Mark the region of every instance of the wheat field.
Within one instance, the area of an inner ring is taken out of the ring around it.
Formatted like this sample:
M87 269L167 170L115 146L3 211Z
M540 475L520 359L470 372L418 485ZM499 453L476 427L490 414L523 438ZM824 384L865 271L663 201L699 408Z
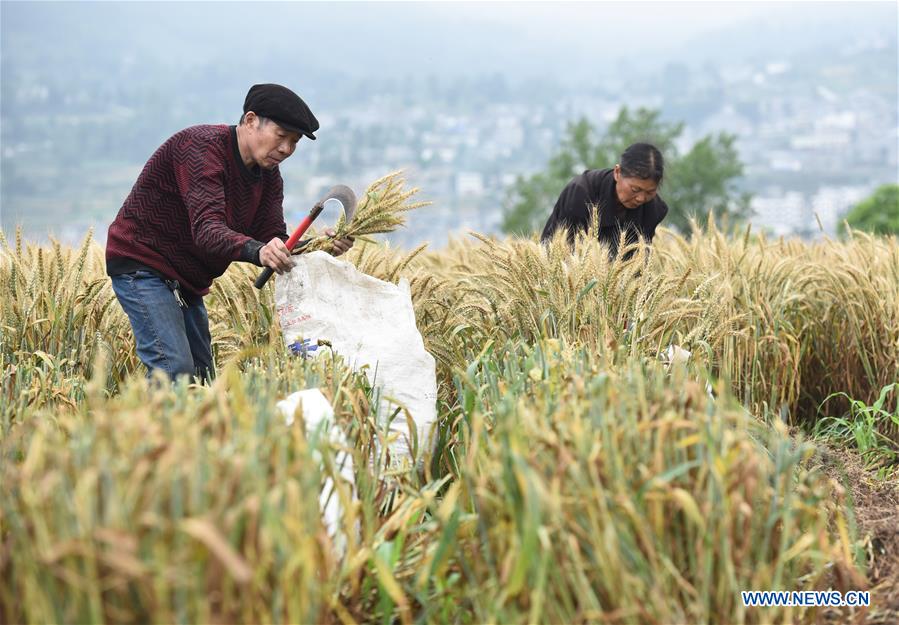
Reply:
M560 237L545 247L533 240L467 236L440 250L402 250L361 240L345 258L366 273L390 281L409 280L419 329L438 366L439 422L434 451L422 456L419 470L397 470L375 454L386 434L377 424L372 388L337 355L303 361L284 349L269 289L253 289L254 268L234 263L207 297L218 375L210 386L146 381L126 321L104 273L103 250L88 237L79 248L26 243L18 232L2 242L2 301L0 449L3 494L0 509L0 612L5 622L669 623L815 623L835 616L813 608L744 608L739 590L869 589L864 536L858 534L846 489L825 475L816 462L816 445L806 435L818 420L847 409L832 392L873 403L883 387L899 380L899 241L857 233L842 241L771 240L748 229L732 232L709 221L686 237L662 230L651 252L637 246L630 262L611 261L597 244L582 236L572 251ZM288 392L321 387L349 436L347 449L303 432L301 418L288 427L274 407ZM339 558L318 514L320 484L329 476L337 482L348 548ZM354 457L355 486L342 479L333 458L341 450ZM693 353L686 364L672 364L659 357L672 344ZM409 202L411 195L395 185L371 201ZM881 436L899 442L897 427L883 424Z

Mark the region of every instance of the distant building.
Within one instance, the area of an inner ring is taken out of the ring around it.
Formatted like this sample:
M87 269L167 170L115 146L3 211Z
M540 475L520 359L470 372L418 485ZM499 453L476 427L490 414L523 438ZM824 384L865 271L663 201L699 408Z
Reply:
M777 236L786 236L799 231L810 231L814 218L803 195L797 192L788 192L778 195L758 196L753 198L751 206L755 216L750 220L757 226L770 231Z
M484 180L482 174L475 172L465 171L467 172L461 172L456 175L455 186L456 195L459 197L478 197L484 194Z
M707 117L702 125L701 134L724 132L741 136L750 135L753 131L753 125L750 119L743 115L739 114L733 106L728 104L723 106L719 111Z
M825 233L829 235L835 235L840 222L851 207L867 197L873 190L869 185L859 185L857 186L842 186L838 187L828 186L822 187L811 197L811 208L820 220Z

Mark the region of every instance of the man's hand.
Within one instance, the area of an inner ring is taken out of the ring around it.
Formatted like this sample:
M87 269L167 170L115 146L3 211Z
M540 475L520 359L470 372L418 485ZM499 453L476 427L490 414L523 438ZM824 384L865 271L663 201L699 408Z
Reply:
M338 239L333 242L334 249L331 251L332 255L336 257L341 255L348 251L354 244L354 237L347 237L342 239ZM329 228L324 230L324 234L330 237L335 237L336 233L333 229Z
M274 238L260 249L259 254L259 259L261 264L274 270L279 275L290 271L293 267L289 251L283 241L279 238Z

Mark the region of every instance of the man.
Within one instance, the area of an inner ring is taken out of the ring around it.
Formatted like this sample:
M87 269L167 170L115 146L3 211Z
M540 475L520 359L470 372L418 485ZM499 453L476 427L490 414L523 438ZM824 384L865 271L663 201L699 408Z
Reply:
M562 191L542 232L541 241L548 241L559 228L567 228L569 242L573 243L576 231L589 229L594 207L599 211L597 238L609 248L610 259L617 255L620 233L624 230L627 244L636 243L639 237L650 244L658 225L668 213L668 206L657 194L664 176L664 164L662 155L656 147L647 143L636 143L627 148L614 168L589 170L573 178Z
M282 205L284 188L278 166L294 152L302 135L312 140L320 125L305 102L291 90L276 84L257 84L248 91L238 126L204 125L190 127L172 136L150 157L108 231L106 263L116 297L127 314L135 336L138 356L151 372L158 368L173 378L184 373L207 379L214 373L208 318L203 300L214 278L222 275L233 260L268 267L281 274L292 269ZM336 256L352 247L351 239L335 241Z

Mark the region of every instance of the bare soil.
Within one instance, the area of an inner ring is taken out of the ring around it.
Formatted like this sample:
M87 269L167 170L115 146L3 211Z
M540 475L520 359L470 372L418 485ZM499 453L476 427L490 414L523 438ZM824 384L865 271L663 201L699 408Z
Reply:
M867 554L868 578L871 585L871 609L867 612L864 622L868 625L899 624L899 479L881 480L871 471L867 469L858 454L851 451L820 445L820 457L824 470L828 476L836 480L847 489L854 512L859 537L863 540Z

